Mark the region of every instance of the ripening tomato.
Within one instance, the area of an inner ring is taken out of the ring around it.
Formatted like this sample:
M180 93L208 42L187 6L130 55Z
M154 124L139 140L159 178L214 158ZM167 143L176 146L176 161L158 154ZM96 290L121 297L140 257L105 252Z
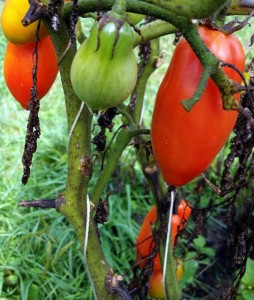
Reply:
M165 295L164 291L163 282L163 277L162 270L154 270L152 274L149 281L149 289L148 293L151 298L159 299L163 299Z
M163 278L162 269L158 270L154 270L150 278L149 283L149 289L148 293L151 298L158 299L164 299L165 296L163 284ZM176 259L176 263L175 267L177 280L180 281L184 271L183 262L180 260Z
M157 218L157 211L155 206L153 206L148 213L145 218L142 225L139 233L137 237L136 244L137 260L139 263L140 268L143 268L147 261L147 258L152 252L155 248L155 244L152 237L152 229L155 223ZM179 231L183 229L187 225L187 221L191 213L191 210L188 206L188 210L185 200L182 199L178 207L180 212L182 210L181 206L185 206L183 207L187 210L182 212L184 212L184 219L182 214L182 216L173 214L171 222L171 236L172 244L175 245L176 243L175 239ZM161 267L159 252L153 259L154 267L153 265L154 270L158 270L162 268Z
M153 227L155 223L157 218L157 213L156 208L157 207L153 206L146 216L144 220L139 233L137 237L136 244L137 260L140 261L140 267L143 268L147 261L145 258L154 250L155 244L153 241L152 234L152 227ZM161 269L161 264L159 255L158 252L153 261L154 263L153 269Z
M22 46L13 44L8 41L4 61L4 77L8 88L15 99L21 104L24 109L27 109L27 106L30 99L30 91L32 84L32 76L33 60L32 55L34 51L35 43L30 43ZM38 64L37 83L38 97L40 99L47 93L54 82L58 71L57 59L54 47L49 36L48 36L38 42Z
M30 5L28 0L6 0L3 7L1 15L1 25L3 33L8 41L14 44L24 45L24 44L36 41L36 33L38 21L35 22L26 27L23 26L21 22L28 10ZM47 35L47 31L42 22L41 24L39 37L42 38Z
M208 83L205 91L197 104L196 103L189 113L182 106L181 101L189 98L194 94L200 79L202 72L202 66L195 54L185 39L182 39L176 47L170 64L158 91L155 106L153 113L151 129L151 138L154 154L166 183L176 186L181 186L188 183L201 173L207 169L216 155L222 148L230 134L236 121L237 116L237 112L223 110L221 93L211 78ZM226 35L221 32L204 27L200 27L199 32L206 45L221 61L233 64L242 72L244 71L245 59L244 51L240 43L236 37L232 35ZM223 70L230 78L240 84L242 80L235 70L225 66ZM240 94L234 96L239 100Z
M184 199L181 199L177 209L177 213L179 216L181 220L181 224L180 227L181 231L183 229L185 224L189 218L189 217L191 214L191 210L192 210L190 206L188 205L191 203L187 203Z

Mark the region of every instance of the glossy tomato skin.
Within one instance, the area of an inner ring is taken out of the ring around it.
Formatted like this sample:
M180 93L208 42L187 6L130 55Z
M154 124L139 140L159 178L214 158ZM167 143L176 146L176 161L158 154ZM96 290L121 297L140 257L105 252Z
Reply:
M148 293L151 298L158 299L163 299L165 295L164 291L163 282L163 277L162 270L155 270L157 271L153 271L149 281L149 289Z
M165 296L163 284L163 276L162 269L158 270L154 270L150 278L149 283L149 289L148 293L151 298L158 299L164 299ZM176 260L176 264L175 267L177 280L180 281L181 278L183 274L184 270L183 262L179 260Z
M147 261L146 257L152 252L155 246L152 236L152 227L153 227L155 223L157 218L157 213L156 208L157 207L153 206L146 216L144 220L139 233L137 237L136 243L137 261L140 261L140 267L143 268ZM153 261L155 265L152 267L156 270L161 268L160 258L158 252Z
M145 218L142 225L139 233L137 237L136 244L137 260L139 263L140 269L144 267L147 261L147 258L152 252L155 247L155 243L153 241L152 233L152 229L156 222L157 218L157 211L156 206L153 206L148 213ZM187 206L186 201L182 199L178 207L179 216L173 213L171 223L171 235L172 245L175 246L176 242L176 237L179 231L183 229L187 224L188 219L191 213L191 208ZM157 253L153 260L154 265L153 266L153 270L161 270L161 265L159 253Z
M181 199L180 202L179 206L178 204L177 214L179 215L181 222L180 226L180 230L182 230L185 226L191 214L192 209L191 209L189 201L188 203L183 199Z
M221 149L226 141L232 130L236 121L237 115L236 111L227 111L223 110L220 92L214 82L210 78L206 89L199 102L188 113L181 104L181 101L190 98L196 90L202 71L202 67L198 59L185 39L182 39L176 47L170 64L158 91L152 119L151 132L152 145L155 157L160 167L163 176L166 182L174 186L181 186L188 183L201 173L207 169L216 155ZM204 27L200 27L199 32L207 47L222 61L233 64L242 72L244 71L245 59L244 51L238 39L232 35L227 36L220 32ZM240 84L241 80L240 76L231 68L225 67L223 69L230 78ZM240 94L234 96L239 100Z
M114 20L110 21L105 20L106 24L104 26L102 17L100 23L96 23L92 29L90 35L79 48L73 60L71 68L71 80L73 88L78 97L87 104L90 109L104 111L109 108L119 105L131 94L135 86L137 78L137 64L135 55L133 49L133 32L131 26L126 22L123 23L120 30Z
M8 41L14 44L25 45L23 44L34 42L36 39L36 33L38 21L35 22L26 27L23 26L21 22L27 12L29 8L29 4L28 0L6 0L3 7L1 15L1 26L3 33ZM47 31L43 23L41 23L40 32L40 38L47 36Z
M32 84L32 76L33 60L32 55L35 47L35 43L31 43L21 46L15 45L9 42L7 45L4 61L4 76L6 84L14 98L21 104L24 109L27 109L27 106L30 99L30 91ZM39 57L38 62L37 87L39 99L45 96L54 82L58 71L57 59L52 42L49 36L48 36L38 42L38 55Z

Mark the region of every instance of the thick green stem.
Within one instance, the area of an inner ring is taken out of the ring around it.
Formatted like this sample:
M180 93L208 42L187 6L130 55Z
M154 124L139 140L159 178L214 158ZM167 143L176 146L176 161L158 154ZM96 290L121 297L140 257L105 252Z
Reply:
M196 25L192 24L191 21L188 25L184 20L180 20L179 27L188 42L195 53L199 59L204 69L206 68L207 72L204 77L203 84L207 84L205 80L209 74L210 69L210 75L218 87L222 95L223 105L224 109L229 110L236 109L237 105L234 96L233 96L237 91L234 84L232 80L228 78L228 77L219 66L219 61L214 54L209 51L202 39L198 33ZM202 91L202 85L199 85L199 91ZM191 106L187 107L190 111Z
M172 244L170 239L169 249L168 247L168 251L167 268L166 266L167 271L165 281L165 289L166 295L168 300L179 300L181 296L181 293L176 275L175 264L175 259L173 255L173 249ZM159 248L160 257L162 257L162 261L164 261L165 245L165 243L161 243L160 250Z
M143 61L147 59L148 58L144 58L140 63L140 72L137 84L132 94L132 99L135 99L134 108L132 115L134 121L136 125L141 125L142 121L141 119L142 117L142 112L144 104L144 97L148 80L151 74L156 70L158 61L160 56L159 44L159 40L158 39L150 42L149 48L150 45L150 54L149 55L148 61ZM141 53L142 51L142 44L141 46Z
M213 22L218 28L222 28L225 22L225 21L227 14L228 9L231 3L231 0L227 0L227 1L222 9L215 13L213 17L212 18Z
M202 95L206 88L208 81L213 73L216 71L217 67L216 65L210 64L212 65L206 64L204 67L202 75L197 88L192 97L187 100L182 100L181 103L186 110L189 111L190 111L193 106L199 101Z
M121 15L125 15L126 11L126 0L115 0L115 2L113 6L112 7L112 11L113 11Z
M61 205L60 210L67 218L74 227L82 246L84 241L84 225L86 208L85 205L84 197L86 193L88 181L87 177L81 173L81 160L84 155L90 155L90 137L91 115L85 105L77 121L69 141L68 149L68 170L67 185L64 194L65 203ZM72 127L80 109L81 102L73 91L70 79L70 69L73 58L76 52L76 47L74 44L67 52L62 62L59 67L65 98L66 110L68 122L68 131ZM45 22L47 26L54 44L58 58L60 58L68 44L69 40L69 36L67 28L63 20L61 20L60 27L58 32L53 31L49 22Z
M170 0L172 1L164 0L144 0L140 1L136 0L126 0L126 11L131 12L143 14L156 17L159 19L163 19L163 15L157 15L156 11L156 8L162 8L169 13L173 13L176 17L183 16L189 19L198 19L210 16L219 9L225 4L227 0L206 0L202 1L202 5L200 4L200 0ZM96 11L98 7L97 0L79 0L79 8L82 13ZM113 4L114 4L114 0L100 0L100 10L110 10ZM63 9L63 13L64 17L69 14L71 9L72 5L71 3L66 3Z
M231 4L228 10L228 14L233 15L248 15L254 8L254 1L252 0L231 0Z
M144 0L144 1L161 7L173 12L179 16L184 16L190 18L205 18L210 16L218 10L221 9L226 2L228 0L203 0L202 3L198 0L169 0L171 1L165 0Z
M140 33L135 33L133 46L135 47L142 43L142 42L146 42L160 37L169 34L175 33L179 31L176 27L167 22L159 20L157 20L150 23L143 25L140 29Z
M116 168L122 153L129 143L132 138L138 135L143 134L147 134L150 132L146 129L143 129L145 130L135 128L136 126L132 129L127 128L123 128L121 132L118 135L116 139L114 148L110 151L110 156L107 163L101 173L95 185L91 194L91 200L94 205L97 205L104 190L109 180Z
M65 96L66 108L68 123L68 129L71 130L75 121L76 124L70 138L68 148L68 172L67 185L64 194L65 203L61 205L60 212L63 213L73 226L75 230L82 247L84 246L85 238L86 206L87 188L89 180L89 176L82 172L84 158L91 156L91 124L92 116L85 104L79 117L76 121L82 103L77 97L74 92L70 80L70 69L73 58L77 48L73 45L67 52L59 67ZM95 298L100 299L119 299L119 298L107 292L105 288L105 278L109 268L105 262L104 258L96 232L95 224L91 220L90 233L91 238L89 241L91 245L86 254L86 259L87 271L91 279L91 283L94 289ZM50 24L47 24L51 34L56 50L58 58L62 57L63 52L69 41L67 29L61 21L61 26L58 32L56 33L50 29ZM91 246L93 250L91 255Z

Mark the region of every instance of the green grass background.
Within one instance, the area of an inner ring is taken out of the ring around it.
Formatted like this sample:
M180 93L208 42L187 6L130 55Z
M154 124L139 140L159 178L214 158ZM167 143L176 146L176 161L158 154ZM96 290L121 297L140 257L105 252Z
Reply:
M66 177L66 167L67 156L66 151L67 131L64 100L59 76L48 94L41 102L40 116L42 133L38 143L38 149L34 157L30 180L26 186L21 184L22 170L22 157L28 114L12 97L5 85L3 75L3 61L6 43L1 31L0 34L0 142L0 300L9 299L21 300L44 299L93 299L83 263L82 252L73 230L67 221L58 213L53 210L27 209L18 207L19 200L55 199L57 194L64 190ZM110 183L112 194L110 198L110 220L101 230L103 250L110 265L116 270L129 276L128 271L135 258L135 239L142 221L142 216L147 212L153 201L144 183L145 180L137 164L133 159L133 150L129 149L123 153L122 165L117 174ZM168 64L173 47L172 43L173 37L164 37L162 47L162 53L164 53L164 62L160 69L155 72L150 79L145 98L146 108L145 115L146 123L149 127L151 113L157 89ZM247 38L243 43L247 45Z

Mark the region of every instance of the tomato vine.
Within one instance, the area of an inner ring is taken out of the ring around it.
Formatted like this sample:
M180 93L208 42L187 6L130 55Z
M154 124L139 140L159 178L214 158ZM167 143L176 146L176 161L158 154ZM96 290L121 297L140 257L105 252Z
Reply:
M203 73L198 87L191 98L185 102L185 108L190 111L203 93L209 78L213 79L222 94L224 109L239 109L233 95L239 91L239 86L234 85L219 66L219 60L208 50L198 32L197 26L190 19L208 17L226 4L227 0L206 0L203 5L206 9L189 0L189 6L178 5L177 1L168 2L155 0L147 1L120 1L120 12L125 11L125 3L127 12L141 13L160 20L147 22L134 37L134 46L141 45L141 52L147 51L147 56L142 56L139 68L139 75L136 87L132 95L132 102L127 108L124 104L115 112L122 115L126 125L121 127L117 135L109 157L94 186L89 186L92 171L91 158L93 154L91 148L91 133L92 115L86 105L82 106L82 102L77 96L73 89L70 76L70 69L77 50L74 37L74 29L80 15L90 12L110 10L115 2L111 0L102 0L98 2L94 0L86 0L74 1L63 5L63 1L49 1L49 6L39 5L37 1L30 1L30 6L35 5L39 10L29 10L23 21L25 25L42 18L54 44L59 63L59 67L65 98L66 110L70 135L68 151L68 177L65 191L57 196L58 209L70 222L73 226L84 250L85 261L97 299L115 299L120 298L113 293L130 296L122 291L121 286L122 278L111 271L104 258L97 232L97 223L93 220L93 215L99 204L103 193L111 176L115 170L122 153L132 139L136 138L142 145L147 143L146 135L151 133L142 126L142 110L145 90L148 79L156 68L156 63L159 58L159 42L155 38L174 32L181 32L199 59L203 67ZM161 197L160 193L165 194L165 185L161 184L162 179L158 174L158 169L154 169L153 176L148 175L153 186L156 200L161 213L161 224L165 227L167 220L166 216L170 200ZM176 285L175 276L166 277L166 294L172 299L179 298L178 290L170 291L170 284ZM143 153L137 155L143 167L147 157ZM228 166L236 155L232 154L227 160ZM170 270L173 270L172 259L170 263ZM107 278L107 291L105 287L105 278ZM248 169L252 175L253 166ZM164 244L160 252L164 254ZM172 247L168 256L172 257ZM36 114L32 109L31 116ZM198 9L193 12L193 6ZM85 168L89 172L82 172ZM243 174L239 171L239 178ZM252 149L252 145L247 149Z

